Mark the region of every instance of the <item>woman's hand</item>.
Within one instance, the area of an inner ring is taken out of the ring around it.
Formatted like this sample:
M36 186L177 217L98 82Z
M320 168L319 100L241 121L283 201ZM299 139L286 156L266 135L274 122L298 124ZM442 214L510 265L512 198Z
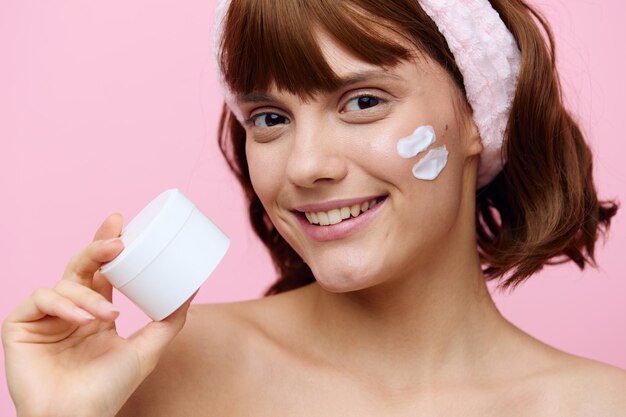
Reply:
M112 304L112 285L97 271L101 265L115 258L123 250L123 244L119 238L123 222L122 216L116 213L109 216L95 233L94 240L69 262L61 280L52 288L39 288L8 315L2 326L2 340L4 348L8 386L19 416L28 417L46 416L51 417L113 417L134 391L155 367L164 349L183 327L192 297L181 307L164 320L150 323L125 340L116 333L115 320L120 313Z

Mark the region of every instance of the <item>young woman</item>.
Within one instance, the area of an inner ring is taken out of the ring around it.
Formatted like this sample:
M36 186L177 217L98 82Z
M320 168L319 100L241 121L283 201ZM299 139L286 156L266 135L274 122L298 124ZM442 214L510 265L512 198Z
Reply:
M597 199L592 176L591 154L577 125L563 106L553 58L552 36L544 19L522 0L309 0L233 0L219 5L216 56L226 99L220 130L221 148L248 196L252 226L271 252L280 276L263 300L188 307L191 300L164 321L151 323L126 340L117 336L110 286L96 270L120 252L121 215L110 215L96 233L94 241L70 261L62 280L52 289L38 289L6 318L2 331L9 385L19 416L417 416L626 416L626 373L620 369L558 351L517 329L498 312L486 287L486 280L499 279L503 287L515 287L550 262L573 261L581 267L593 262L594 244L617 210L616 204Z

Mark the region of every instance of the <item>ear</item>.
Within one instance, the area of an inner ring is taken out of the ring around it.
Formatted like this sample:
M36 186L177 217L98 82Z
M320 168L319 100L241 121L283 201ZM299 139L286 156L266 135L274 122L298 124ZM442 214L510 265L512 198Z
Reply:
M466 156L470 157L480 155L484 147L481 140L480 133L476 124L472 116L468 115L466 118L465 131L466 132L465 143Z

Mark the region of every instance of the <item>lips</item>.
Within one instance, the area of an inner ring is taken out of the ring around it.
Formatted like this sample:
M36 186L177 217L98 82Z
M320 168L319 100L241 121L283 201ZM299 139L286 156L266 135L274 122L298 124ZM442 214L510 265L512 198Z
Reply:
M316 224L324 226L335 224L357 217L371 208L380 201L376 198L371 200L363 202L362 204L357 204L350 206L332 209L328 211L310 212L308 211L304 214L311 224Z
M321 212L328 211L334 209L340 209L343 207L349 207L355 205L360 205L367 201L372 200L376 198L381 199L387 196L385 195L372 195L370 196L347 199L341 199L335 200L319 203L308 204L300 206L294 208L294 210L301 213L308 212Z
M305 216L304 212L299 211L293 211L305 234L312 239L318 241L325 241L341 239L356 233L361 230L376 217L386 204L387 200L387 196L382 196L378 197L374 197L378 202L367 210L354 217L339 222L335 224L324 225L312 224ZM359 201L364 202L369 201L370 197L366 198L345 200L337 200L330 204L327 203L315 205L301 206L299 208L310 208L319 209L321 206L325 208L330 206L331 210L336 210L337 206L336 203L344 204Z

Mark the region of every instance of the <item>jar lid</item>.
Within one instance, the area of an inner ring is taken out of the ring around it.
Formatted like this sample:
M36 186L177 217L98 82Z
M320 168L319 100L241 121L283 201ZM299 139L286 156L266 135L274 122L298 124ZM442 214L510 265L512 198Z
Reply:
M125 246L122 252L113 260L101 266L100 272L106 276L113 286L120 287L126 284L134 278L152 262L166 247L174 238L191 215L195 206L179 189L175 188L163 192L155 198L136 215L123 229L121 239Z

